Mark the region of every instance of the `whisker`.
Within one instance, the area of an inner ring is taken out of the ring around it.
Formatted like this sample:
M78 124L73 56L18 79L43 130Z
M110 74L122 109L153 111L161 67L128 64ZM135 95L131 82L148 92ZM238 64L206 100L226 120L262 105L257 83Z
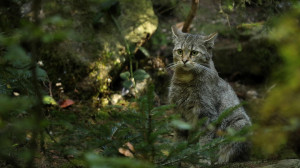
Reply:
M199 73L199 69L201 69L208 73L212 76L218 75L217 72L209 68L204 65L200 64L196 64ZM171 63L165 67L166 71L168 69L170 69L175 67L179 64L175 62L176 63Z
M214 71L203 65L199 64L196 65L198 66L204 70L212 75L216 75L218 74Z
M178 65L178 63L172 63L170 64L165 68L168 69L172 68Z
M218 73L216 71L212 70L205 66L200 64L196 65L198 66L207 72L211 75L218 75ZM220 78L217 78L220 80L226 82L224 79ZM208 76L211 77L213 76Z
M173 65L177 63L175 62L173 62L167 65L168 66Z
M178 65L176 64L174 65L173 65L169 67L165 68L167 69L170 69L175 67L176 66Z

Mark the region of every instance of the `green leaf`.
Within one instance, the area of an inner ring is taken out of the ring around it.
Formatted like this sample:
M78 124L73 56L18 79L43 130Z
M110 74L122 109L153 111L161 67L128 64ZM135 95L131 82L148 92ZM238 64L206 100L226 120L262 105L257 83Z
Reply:
M173 120L171 123L173 126L179 128L177 129L186 130L190 130L192 127L190 124L181 120Z
M133 84L134 83L130 80L127 80L123 82L123 87L125 87L127 89L131 88Z
M139 81L143 81L145 79L149 78L150 76L145 70L139 69L135 71L133 75L133 76L136 82L137 81L138 82Z
M48 79L48 75L47 75L46 71L38 67L37 66L36 72L37 70L37 77L39 80L46 81Z
M128 80L130 76L130 75L129 71L125 71L127 72L122 72L120 75L120 77L124 80Z
M139 48L139 49L146 57L150 57L150 54L146 48L142 47Z
M134 53L136 49L136 45L129 45L127 49L128 54L131 54L130 56L133 57L135 56L133 55L132 54L133 53Z
M43 103L46 104L53 105L57 105L56 101L52 98L54 97L48 96L44 96L43 99Z

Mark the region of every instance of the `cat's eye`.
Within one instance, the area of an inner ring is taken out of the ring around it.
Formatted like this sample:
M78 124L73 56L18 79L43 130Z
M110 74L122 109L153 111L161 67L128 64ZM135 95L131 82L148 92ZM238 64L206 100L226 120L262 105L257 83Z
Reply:
M191 52L191 56L194 56L198 54L200 52L193 50Z
M177 54L182 55L183 54L183 50L179 49L177 50Z

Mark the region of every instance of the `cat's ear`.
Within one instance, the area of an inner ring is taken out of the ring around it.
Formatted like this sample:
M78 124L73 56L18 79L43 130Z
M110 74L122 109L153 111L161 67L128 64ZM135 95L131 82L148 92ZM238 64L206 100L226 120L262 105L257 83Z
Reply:
M209 49L213 48L215 39L217 38L218 33L215 33L211 34L205 37L204 41L204 45Z
M180 30L178 29L176 25L174 25L171 27L172 33L173 42L177 41L179 37L180 37L185 34Z

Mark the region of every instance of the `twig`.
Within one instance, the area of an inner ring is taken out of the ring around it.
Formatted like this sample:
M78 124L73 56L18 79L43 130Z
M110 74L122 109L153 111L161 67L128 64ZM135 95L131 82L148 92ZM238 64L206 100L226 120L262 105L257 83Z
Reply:
M164 13L174 9L178 6L176 5L171 7L170 7L159 12L157 13L160 15L162 15Z
M224 11L222 7L222 3L221 5L222 1L223 0L220 0L219 6L220 10L220 14L222 14L226 17L227 23L230 29L231 29L231 23L230 25L229 15L226 13Z
M182 29L182 32L189 32L190 30L190 26L194 17L195 17L199 3L199 0L192 0L191 7L191 9L184 23L184 25Z
M53 82L49 81L49 94L52 98L53 97L52 90L52 83Z
M42 82L45 88L46 88L50 91L49 92L50 97L53 97L52 90L52 83L48 78L48 87L44 81Z

